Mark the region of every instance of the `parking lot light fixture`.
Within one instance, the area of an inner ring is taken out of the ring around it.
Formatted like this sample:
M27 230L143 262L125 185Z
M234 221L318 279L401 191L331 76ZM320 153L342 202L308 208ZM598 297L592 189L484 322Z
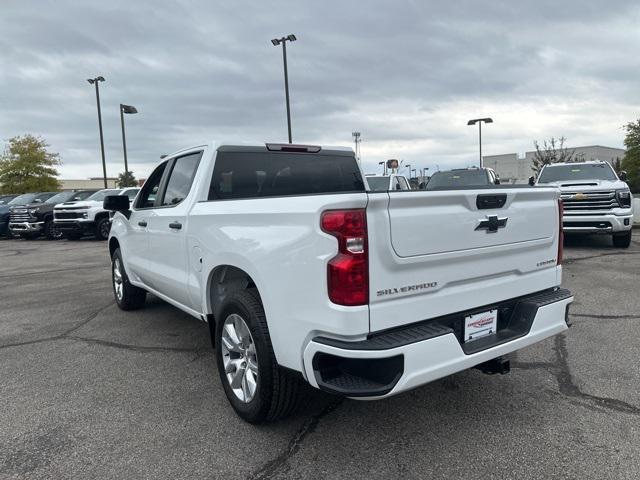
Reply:
M108 188L107 182L106 165L104 145L103 131L101 115L101 109L99 91L99 83L105 81L104 76L98 76L91 79L87 79L88 83L95 85L97 107L99 128L102 163L103 168L104 188Z
M477 123L479 127L479 167L481 168L483 167L482 156L482 131L481 127L482 123L493 123L493 119L489 117L481 118L473 119L469 120L467 124L469 126L475 125Z
M285 89L286 103L287 121L288 131L288 140L291 145L292 142L291 122L290 107L289 89L288 80L288 71L286 51L286 41L292 42L297 40L296 36L292 34L280 38L272 39L271 42L274 46L282 45L283 56L284 72Z
M121 124L123 147L124 158L125 170L125 175L129 171L128 168L127 150L126 143L125 129L124 118L124 114L136 114L138 113L137 109L133 106L129 105L120 104L120 112Z

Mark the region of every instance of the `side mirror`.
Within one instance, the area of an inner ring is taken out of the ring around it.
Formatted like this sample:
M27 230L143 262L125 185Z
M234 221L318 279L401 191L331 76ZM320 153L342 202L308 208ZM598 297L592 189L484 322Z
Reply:
M122 213L128 212L130 208L130 204L129 199L126 195L110 195L105 197L103 203L103 207L105 210L121 212Z
M620 181L621 180L626 182L628 177L627 172L625 171L621 171L619 174Z
M496 185L500 185L501 182L499 176L496 175L495 182Z
M534 186L535 184L535 178L536 177L533 176L529 177L529 178L528 182L530 186Z

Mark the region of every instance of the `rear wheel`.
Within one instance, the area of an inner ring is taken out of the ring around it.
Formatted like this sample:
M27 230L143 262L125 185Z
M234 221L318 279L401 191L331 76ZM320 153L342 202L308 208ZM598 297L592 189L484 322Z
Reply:
M95 237L99 240L107 240L109 235L111 224L109 217L103 217L97 220L96 219L95 230Z
M112 281L114 296L119 307L123 310L132 310L141 308L144 304L146 299L146 292L145 290L135 286L130 283L123 264L120 249L116 249L112 257Z
M630 246L632 235L632 231L630 230L622 234L613 234L613 243L614 247L619 248L627 248Z
M296 374L279 366L276 361L269 335L264 311L256 289L233 292L221 307L221 314L217 323L215 340L218 371L227 397L237 414L247 422L258 423L280 419L292 413L298 405L302 392L302 381Z

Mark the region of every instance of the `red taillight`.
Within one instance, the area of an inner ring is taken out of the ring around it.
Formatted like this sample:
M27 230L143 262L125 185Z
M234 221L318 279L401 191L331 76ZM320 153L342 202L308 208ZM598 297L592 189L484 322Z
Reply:
M558 199L558 207L559 233L558 244L557 261L557 265L561 265L563 260L563 245L564 241L563 232L563 203L561 199Z
M329 261L327 267L328 293L331 302L341 305L350 306L364 305L368 304L368 265L366 213L364 209L351 209L349 210L331 210L323 212L321 219L321 226L324 231L336 237L338 244L338 254Z

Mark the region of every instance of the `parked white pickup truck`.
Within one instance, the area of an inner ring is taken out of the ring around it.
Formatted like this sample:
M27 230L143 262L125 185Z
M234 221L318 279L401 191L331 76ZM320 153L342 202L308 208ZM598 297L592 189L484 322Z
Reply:
M61 232L63 236L69 239L78 239L87 234L92 234L99 240L106 240L109 234L110 224L109 212L103 208L103 202L105 197L109 195L124 195L130 203L133 200L140 189L136 187L128 187L121 189L106 189L96 192L85 200L81 201L74 201L61 203L55 206L54 211L54 225L57 230Z
M234 410L249 423L271 420L287 415L298 402L303 381L328 392L355 398L384 398L477 365L490 372L507 369L501 356L566 330L571 293L561 287L562 236L557 188L523 186L464 188L456 190L366 192L362 173L350 149L278 144L243 146L211 144L184 150L165 158L149 177L131 208L121 196L107 196L104 207L115 212L108 244L112 260L112 281L116 303L125 311L143 306L147 291L209 324L222 385Z
M619 177L608 163L603 161L593 161L589 162L563 163L546 165L540 172L536 184L560 188L564 209L563 222L564 232L571 234L606 234L612 236L614 246L620 248L628 248L631 242L633 221L632 196L628 185ZM534 183L532 177L529 183Z

